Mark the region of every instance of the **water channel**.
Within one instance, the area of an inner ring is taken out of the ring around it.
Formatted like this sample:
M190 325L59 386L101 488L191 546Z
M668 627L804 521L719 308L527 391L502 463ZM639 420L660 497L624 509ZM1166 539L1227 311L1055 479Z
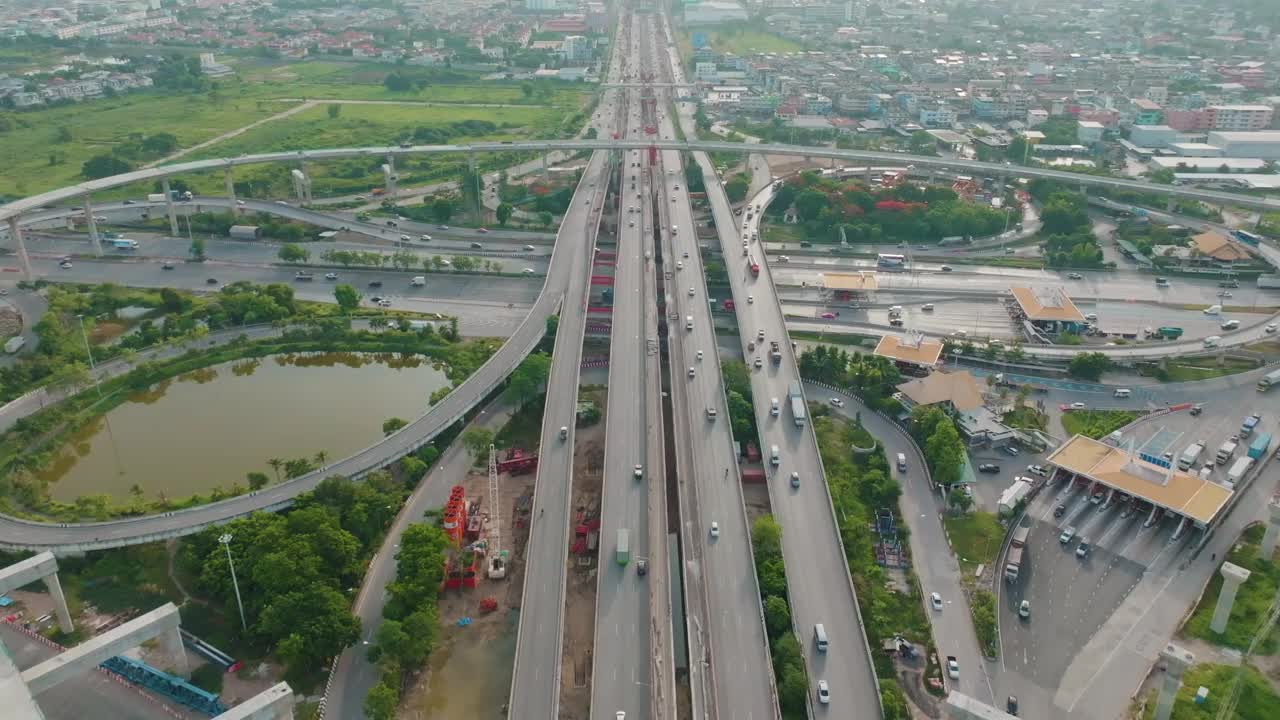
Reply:
M331 462L371 444L382 436L381 423L391 416L411 420L427 410L430 393L449 384L445 374L426 358L391 354L311 353L279 355L216 365L157 384L80 429L51 464L40 473L55 501L72 502L77 496L103 494L126 501L135 485L145 497L179 498L238 483L247 487L246 474L255 470L276 477L267 459L311 458L323 450Z

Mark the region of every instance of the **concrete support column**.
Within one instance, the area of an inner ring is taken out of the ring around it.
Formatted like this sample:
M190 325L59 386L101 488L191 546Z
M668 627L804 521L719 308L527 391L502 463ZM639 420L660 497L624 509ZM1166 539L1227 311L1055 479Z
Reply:
M84 203L84 211L90 239L95 255L101 257L103 253L101 238L98 232L90 194L86 194L83 199Z
M1088 192L1088 186L1083 184L1079 186L1079 191L1081 195L1087 196Z
M58 576L56 572L43 577L42 579L54 602L54 607L60 630L64 633L73 633L74 627Z
M541 166L540 164L540 174L544 182L547 178L548 174L548 158L546 154L542 154L540 157Z
M29 257L25 246L17 215L8 219L10 231L18 257L24 279L29 281L34 279Z
M237 212L236 199L237 201L234 184L233 166L227 165L224 170L224 182L226 195L231 203L233 213Z
M161 179L161 185L162 191L166 199L166 210L170 228L170 233L172 237L179 237L179 228L177 220L176 209L172 199L172 193L169 179L166 177Z
M1223 583L1211 622L1210 628L1215 633L1221 634L1225 632L1236 594L1240 585L1248 579L1251 573L1246 569L1228 562L1224 562L1220 569L1223 579Z
M1166 212L1173 213L1176 208L1176 199L1172 197L1168 197L1166 201Z
M1262 541L1261 547L1262 557L1267 560L1273 557L1277 544L1280 539L1280 498L1273 497L1268 505L1269 513L1269 520Z
M164 647L165 652L173 663L174 673L184 678L190 678L189 665L179 629L175 627L161 634L160 640Z
M385 191L387 196L394 197L396 192L396 177L395 160L393 155L388 155L383 168L385 183Z
M1165 664L1165 676L1159 692L1155 714L1155 720L1169 720L1176 695L1180 687L1183 674L1194 662L1194 655L1188 651L1170 642L1159 655Z
M471 190L475 192L475 220L478 224L482 218L482 188L472 188ZM474 177L479 177L477 174L477 166L475 150L468 150L468 166L470 175Z

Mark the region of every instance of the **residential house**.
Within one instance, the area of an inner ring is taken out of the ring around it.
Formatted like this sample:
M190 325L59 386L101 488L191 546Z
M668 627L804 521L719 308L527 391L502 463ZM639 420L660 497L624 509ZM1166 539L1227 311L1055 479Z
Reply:
M1229 265L1251 261L1251 256L1242 244L1222 234L1213 231L1209 231L1194 236L1190 239L1195 256L1208 259L1218 264Z

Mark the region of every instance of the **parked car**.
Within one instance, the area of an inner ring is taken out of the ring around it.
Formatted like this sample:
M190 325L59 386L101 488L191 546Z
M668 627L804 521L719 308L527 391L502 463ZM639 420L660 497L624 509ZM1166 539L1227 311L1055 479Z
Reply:
M1048 470L1042 466L1037 464L1033 464L1028 466L1027 470L1033 474L1043 477L1047 477L1048 473Z
M1019 449L1015 446L1011 445L1007 445L1003 447L1004 452L1009 455L1015 457L1019 455L1020 453Z
M1000 472L1000 466L993 463L984 463L979 465L978 470L982 473L987 473L994 474Z

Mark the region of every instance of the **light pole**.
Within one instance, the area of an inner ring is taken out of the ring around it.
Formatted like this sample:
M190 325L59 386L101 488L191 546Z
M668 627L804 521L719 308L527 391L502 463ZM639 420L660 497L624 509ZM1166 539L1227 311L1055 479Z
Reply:
M100 400L101 398L101 390L96 377L95 366L90 347L87 340L87 332L85 328L83 315L77 315L79 326L81 330L82 339L90 367L91 378L97 390Z
M247 634L247 625L245 618L243 606L237 581L230 549L230 543L232 539L232 534L226 533L219 536L218 541L223 544L226 551L240 616L242 624L242 628Z

